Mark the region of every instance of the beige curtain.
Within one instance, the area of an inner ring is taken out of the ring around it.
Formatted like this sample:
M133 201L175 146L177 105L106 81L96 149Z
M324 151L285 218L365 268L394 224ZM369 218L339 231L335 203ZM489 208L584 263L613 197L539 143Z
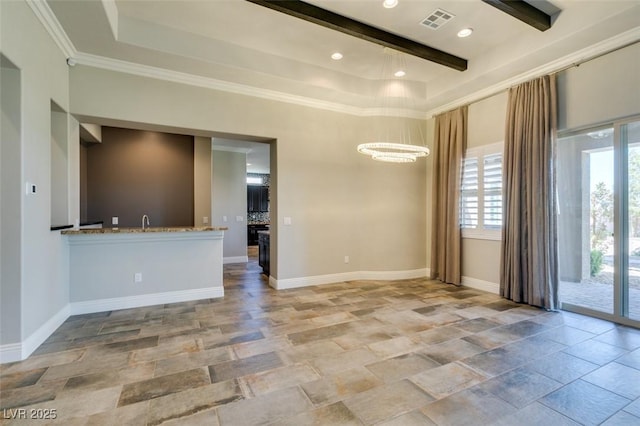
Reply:
M459 205L461 170L461 163L466 146L467 130L467 106L436 116L433 162L432 219L431 260L430 264L431 272L431 278L458 285L461 283L461 233L459 221Z
M502 240L500 286L501 295L514 301L554 310L558 308L558 272L555 179L556 86L554 74L531 81L510 89L507 114L503 166L503 218L504 224Z

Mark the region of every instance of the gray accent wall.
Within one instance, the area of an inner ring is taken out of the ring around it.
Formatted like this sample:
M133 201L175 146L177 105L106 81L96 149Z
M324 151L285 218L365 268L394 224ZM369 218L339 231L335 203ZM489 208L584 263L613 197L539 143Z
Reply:
M87 149L87 218L92 221L99 220L104 221L104 226L111 226L111 219L116 215L119 219L119 227L141 227L141 217L146 214L150 217L151 226L192 226L194 219L194 145L192 136L109 127L104 126L102 130L102 143L89 145Z

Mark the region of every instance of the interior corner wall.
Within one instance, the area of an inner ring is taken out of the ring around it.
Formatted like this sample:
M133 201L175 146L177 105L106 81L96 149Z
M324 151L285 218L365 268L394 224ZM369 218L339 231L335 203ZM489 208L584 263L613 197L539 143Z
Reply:
M18 345L23 356L36 348L67 317L69 300L68 279L68 250L59 232L50 231L50 216L51 204L50 181L51 101L56 102L64 111L69 111L69 91L68 68L64 55L46 31L28 4L23 1L1 1L1 13L0 34L2 54L11 61L20 72L21 86L21 115L20 156L17 160L21 169L10 184L19 191L21 211L19 217L12 216L3 226L11 227L19 232L19 244L12 250L20 250L19 274L15 274L22 298L1 303L14 303L19 305L18 318L13 318L20 328ZM24 190L26 182L36 185L36 193L27 196ZM2 197L4 201L5 192L3 187ZM12 332L12 338L18 337Z
M211 138L195 136L194 139L194 226L207 226L212 223L211 210L212 178L212 143ZM207 223L203 220L207 217Z
M213 226L219 226L228 227L223 240L223 257L228 260L247 257L247 195L246 172L246 154L242 153L214 150L212 154L212 188L211 203ZM226 216L227 222L223 221Z

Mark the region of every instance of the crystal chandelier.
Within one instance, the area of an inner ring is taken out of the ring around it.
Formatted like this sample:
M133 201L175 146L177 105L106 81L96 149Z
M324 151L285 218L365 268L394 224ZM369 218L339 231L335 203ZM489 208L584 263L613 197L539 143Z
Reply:
M369 155L375 160L389 162L396 162L400 163L415 162L418 157L423 157L429 155L430 151L426 146L411 145L402 143L382 142L373 142L369 143L358 144L357 151L365 155Z
M377 141L357 145L357 151L363 154L371 156L373 160L398 163L407 163L414 162L420 157L427 157L431 151L424 145L424 138L420 127L418 127L419 133L417 137L421 144L412 144L412 134L409 123L406 118L396 116L394 120L390 119L380 125L386 128L379 131L380 134ZM397 80L405 75L406 67L403 54L388 48L384 48L385 62L382 73L382 78L387 82L382 101L383 109L387 111L387 115L398 115L389 113L392 109L392 96L399 97L403 102L407 102L410 97L407 88L408 83ZM388 80L392 75L396 77L396 80Z

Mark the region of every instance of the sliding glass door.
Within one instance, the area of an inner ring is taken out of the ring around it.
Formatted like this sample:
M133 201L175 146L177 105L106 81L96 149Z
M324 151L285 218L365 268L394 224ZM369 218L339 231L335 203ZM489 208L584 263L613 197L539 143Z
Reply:
M558 141L557 161L558 181L558 241L560 268L560 279L559 294L563 309L571 310L634 325L640 325L640 120L615 123L563 136Z
M626 226L621 230L626 235L622 240L622 250L629 255L622 257L621 267L627 271L620 276L621 281L620 310L622 315L636 321L640 321L640 120L620 125L620 151L625 154L621 157L625 164L622 173L623 181L621 186L625 195L621 201L622 207L627 206L622 212L627 215L624 219Z

